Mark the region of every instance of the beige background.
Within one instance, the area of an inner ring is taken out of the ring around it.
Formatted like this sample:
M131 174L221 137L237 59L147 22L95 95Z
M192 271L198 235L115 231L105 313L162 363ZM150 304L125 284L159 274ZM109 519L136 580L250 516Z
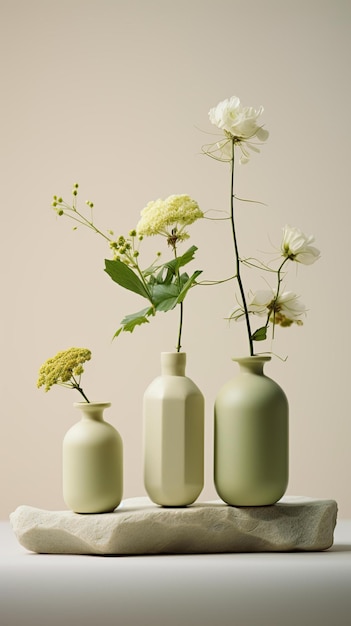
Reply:
M247 105L266 107L263 118L271 138L250 163L237 169L237 194L267 203L240 207L239 227L242 255L264 255L280 242L281 227L288 223L314 234L323 258L314 266L291 269L286 287L298 291L310 311L303 328L278 329L274 350L288 361L274 359L266 371L282 385L289 398L291 410L291 461L289 493L337 499L341 517L351 517L350 480L350 444L351 440L349 350L350 158L350 33L351 3L346 0L101 0L0 0L1 92L1 370L1 480L0 517L5 518L19 503L53 509L64 507L61 492L61 447L63 435L78 417L71 403L79 398L74 392L56 387L47 394L35 388L38 368L49 356L72 345L91 347L94 355L85 372L85 388L94 398L109 399L113 405L106 417L121 431L125 452L125 498L143 494L141 451L141 405L144 388L159 372L159 352L175 348L177 314L160 314L150 325L110 342L122 316L144 307L137 297L118 288L102 270L109 251L103 240L86 230L73 231L70 221L57 219L50 206L53 193L69 198L73 181L80 182L82 208L86 199L94 200L96 224L123 234L136 224L140 211L149 200L175 193L188 193L197 200L204 211L229 209L229 173L226 166L201 155L201 147L215 130L208 120L208 109L234 93ZM183 346L188 355L187 371L206 395L206 483L201 499L216 498L212 478L212 408L217 389L237 371L230 357L247 351L244 325L228 326L224 319L233 304L232 284L194 290L186 301ZM223 278L232 272L231 238L226 222L204 222L193 226L191 242L199 247L193 269L203 269L205 279ZM257 275L249 274L247 288L256 288ZM162 241L146 243L147 249L161 248Z

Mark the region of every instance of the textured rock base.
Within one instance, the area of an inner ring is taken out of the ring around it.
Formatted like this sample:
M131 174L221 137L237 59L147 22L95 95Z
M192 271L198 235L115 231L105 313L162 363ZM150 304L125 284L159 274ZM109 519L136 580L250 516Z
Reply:
M275 505L264 507L244 507L240 508L228 506L221 501L198 503L185 508L163 508L153 504L148 498L125 499L113 513L85 515L77 514L70 511L47 511L23 505L18 507L10 516L12 527L20 544L27 549L36 553L111 555L124 555L255 552L322 551L332 546L338 506L334 500L317 500L301 497L285 497Z

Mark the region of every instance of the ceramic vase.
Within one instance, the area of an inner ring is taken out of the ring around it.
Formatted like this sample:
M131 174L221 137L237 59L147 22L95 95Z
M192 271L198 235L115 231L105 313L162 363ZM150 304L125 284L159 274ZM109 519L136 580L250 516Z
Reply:
M159 505L173 507L189 505L197 499L203 488L204 478L204 396L193 381L185 375L186 353L164 352L161 355L161 375L154 379L145 392L143 402L144 485L147 493L152 501Z
M105 409L112 405L107 402L78 402L73 405L81 411L81 420L68 430L63 441L63 497L68 508L77 513L103 513L113 511L121 502L123 490L123 446L121 436L115 428L104 420L103 414Z
M278 384L264 374L264 365L271 357L253 356L234 360L239 364L240 372L220 389L215 401L214 424L214 480L217 493L225 503L235 506L257 506L272 505L284 495L288 482L288 403L285 393Z

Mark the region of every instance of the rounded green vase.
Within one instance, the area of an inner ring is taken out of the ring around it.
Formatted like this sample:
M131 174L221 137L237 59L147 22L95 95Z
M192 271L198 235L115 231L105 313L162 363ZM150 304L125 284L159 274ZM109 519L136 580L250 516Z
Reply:
M107 402L77 402L73 405L81 411L81 419L67 431L63 441L63 497L68 508L77 513L103 513L113 511L121 502L123 490L123 443L120 435L115 428L104 420L103 411L111 405Z
M278 384L264 374L264 364L271 359L267 356L254 356L234 359L240 366L239 374L221 388L215 400L214 423L214 480L217 493L223 501L232 506L259 506L272 505L280 499L286 491L288 483L289 448L288 439L288 403L285 393Z

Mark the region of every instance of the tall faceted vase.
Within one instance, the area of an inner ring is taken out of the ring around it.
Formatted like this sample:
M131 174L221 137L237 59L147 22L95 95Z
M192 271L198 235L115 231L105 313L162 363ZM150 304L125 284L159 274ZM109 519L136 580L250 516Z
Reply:
M190 505L197 499L203 489L204 479L204 396L193 381L185 375L186 353L162 352L161 357L161 375L154 379L145 392L143 401L144 435L144 483L146 491L152 501L159 505L173 507Z
M69 429L63 440L63 497L68 508L77 513L103 513L113 511L121 502L123 490L123 446L121 436L115 428L104 420L103 411L112 405L106 402L93 403L79 402L73 405L81 411L81 420Z
M221 388L215 400L214 427L214 480L217 493L225 503L235 506L257 506L272 505L284 495L288 484L288 402L284 392L278 384L264 374L264 365L271 357L254 356L235 360L239 365L240 373Z

